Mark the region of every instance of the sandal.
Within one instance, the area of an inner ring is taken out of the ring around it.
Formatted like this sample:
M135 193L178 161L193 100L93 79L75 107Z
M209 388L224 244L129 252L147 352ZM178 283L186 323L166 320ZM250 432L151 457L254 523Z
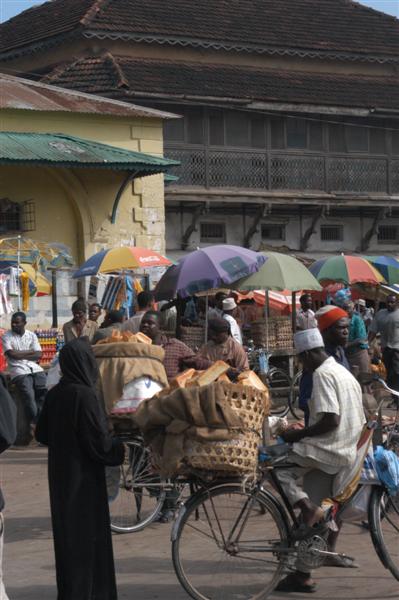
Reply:
M331 555L327 556L322 566L325 567L348 568L359 568L359 565L356 563L354 558L346 555L340 554L335 555Z
M289 574L289 575L280 581L276 587L274 591L278 592L293 593L315 593L317 588L316 584L305 584L300 582L293 574Z

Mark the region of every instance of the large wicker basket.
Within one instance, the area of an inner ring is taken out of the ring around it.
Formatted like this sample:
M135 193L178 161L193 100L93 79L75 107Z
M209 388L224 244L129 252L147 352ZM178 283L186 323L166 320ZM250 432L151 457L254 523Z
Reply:
M202 327L187 327L181 326L181 341L184 343L195 352L204 344L205 338L205 329Z
M251 387L234 384L223 383L223 391L229 404L241 418L244 427L232 440L217 442L204 442L196 440L187 439L185 445L185 463L196 469L232 475L239 475L256 471L258 453L258 449L261 439L263 422L269 411L270 404L268 394Z

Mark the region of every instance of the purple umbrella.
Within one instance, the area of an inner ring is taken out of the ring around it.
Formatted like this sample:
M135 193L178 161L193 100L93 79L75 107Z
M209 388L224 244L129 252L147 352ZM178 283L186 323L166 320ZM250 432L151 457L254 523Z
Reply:
M183 298L191 296L198 292L226 286L241 278L257 271L266 260L265 256L255 252L238 246L226 245L216 245L194 251L169 268L160 280L155 290L155 296L157 300L170 300L178 295Z

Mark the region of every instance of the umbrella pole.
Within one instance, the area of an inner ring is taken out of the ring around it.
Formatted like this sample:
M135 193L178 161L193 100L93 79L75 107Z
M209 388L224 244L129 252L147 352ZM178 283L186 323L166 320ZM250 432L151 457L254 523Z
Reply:
M292 330L294 334L296 331L296 291L292 292Z
M269 292L267 289L265 292L265 309L266 329L266 350L268 353L269 349L269 319L270 309L269 296Z
M18 245L17 246L17 270L18 284L17 288L18 292L18 311L22 310L21 309L21 288L20 273L21 251L21 237L20 234L17 238Z
M205 337L204 335L205 345L208 341L208 325L209 317L208 313L209 307L209 296L207 291L205 302L206 302L205 313Z
M58 328L58 318L57 295L57 282L56 271L54 268L51 272L52 280L52 288L51 292L52 300L52 327L54 328Z

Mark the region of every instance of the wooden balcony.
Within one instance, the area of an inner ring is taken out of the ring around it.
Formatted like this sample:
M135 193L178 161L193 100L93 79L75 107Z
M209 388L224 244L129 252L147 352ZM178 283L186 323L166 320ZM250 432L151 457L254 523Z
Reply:
M259 151L235 149L229 150L220 150L202 146L198 147L166 144L165 157L180 161L181 165L173 170L173 174L180 177L176 185L206 188L243 188L255 190L307 190L328 192L383 194L391 195L399 194L399 157L394 157L346 154L342 155L273 151Z

